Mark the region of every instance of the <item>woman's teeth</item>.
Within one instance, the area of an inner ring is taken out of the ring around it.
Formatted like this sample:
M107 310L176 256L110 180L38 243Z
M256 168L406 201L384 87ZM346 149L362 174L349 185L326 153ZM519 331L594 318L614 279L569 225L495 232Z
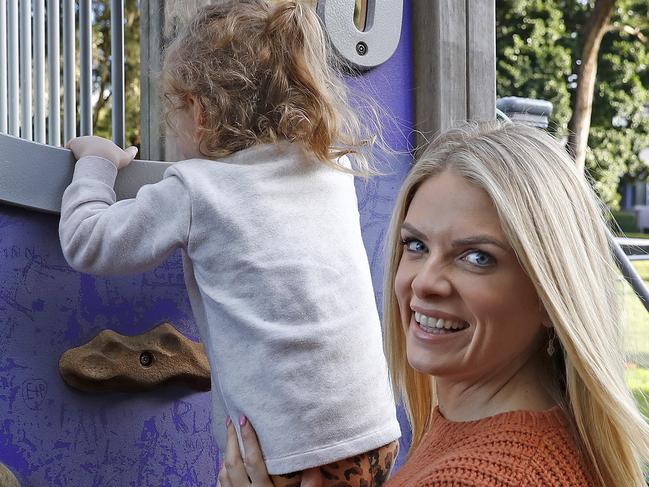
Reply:
M451 331L456 331L464 329L468 327L468 323L461 321L453 321L430 317L421 313L415 312L415 320L424 331L431 332L446 330Z

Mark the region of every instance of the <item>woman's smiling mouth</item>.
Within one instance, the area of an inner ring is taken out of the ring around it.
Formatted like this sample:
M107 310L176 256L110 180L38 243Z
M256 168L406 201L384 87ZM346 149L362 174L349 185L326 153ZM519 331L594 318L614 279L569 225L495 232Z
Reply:
M422 313L415 311L414 314L415 321L423 331L432 334L444 334L457 332L470 327L467 322L459 320L450 320L428 316Z

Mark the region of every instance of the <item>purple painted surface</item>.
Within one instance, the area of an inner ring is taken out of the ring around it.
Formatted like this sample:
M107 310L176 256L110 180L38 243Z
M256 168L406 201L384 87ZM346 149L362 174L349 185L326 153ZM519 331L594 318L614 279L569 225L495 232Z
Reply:
M58 375L58 359L64 351L88 341L106 327L127 335L143 333L162 321L169 321L192 340L198 338L182 279L182 267L179 255L175 254L160 267L147 273L120 278L102 278L77 273L68 267L61 254L57 232L58 218L0 205L0 460L14 472L24 486L67 486L119 487L170 486L215 486L219 461L218 449L210 434L209 393L197 393L182 387L168 387L154 392L138 394L85 394L68 388ZM376 97L393 120L385 125L387 142L397 153L383 156L387 163L380 166L386 176L357 184L364 238L371 264L378 303L381 299L383 271L383 241L395 196L412 159L408 152L413 116L411 96L412 78L410 32L410 2L406 0L401 41L396 53L388 62L350 83L354 89L364 90Z

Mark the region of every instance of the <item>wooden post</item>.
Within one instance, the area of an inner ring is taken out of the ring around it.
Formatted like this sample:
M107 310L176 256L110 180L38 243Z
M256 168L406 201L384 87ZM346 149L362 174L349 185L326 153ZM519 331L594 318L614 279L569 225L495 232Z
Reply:
M467 112L467 118L473 120L490 120L495 119L496 87L496 37L495 0L467 0L467 91L468 95Z
M495 118L495 0L412 0L412 15L414 70L415 129L419 131L417 146L421 147L434 135L451 127L458 122L469 119L486 120Z
M165 4L165 0L141 0L140 8L141 30L140 42L141 52L141 145L139 159L165 161L164 129L161 118L161 104L158 86L156 80L161 70L162 60L162 52L164 45L163 28Z
M141 119L142 141L139 158L148 160L175 161L179 160L180 156L176 147L175 138L169 132L162 118L162 106L158 81L162 67L164 49L174 37L178 29L202 6L224 0L141 0Z

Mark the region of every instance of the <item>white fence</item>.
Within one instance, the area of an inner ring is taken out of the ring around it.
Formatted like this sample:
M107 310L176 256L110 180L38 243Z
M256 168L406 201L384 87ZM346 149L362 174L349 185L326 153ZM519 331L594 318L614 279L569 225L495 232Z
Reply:
M45 0L0 0L0 132L43 143L58 146L76 135L90 135L92 130L92 0L47 0L47 6ZM124 0L111 0L111 67L113 140L121 147L124 143ZM76 95L76 52L77 34L79 47L79 101ZM77 109L79 114L79 130L77 134ZM63 114L63 134L61 134L61 114ZM59 47L63 38L63 53ZM61 68L63 76L63 86L61 86ZM63 101L63 110L61 110L61 93Z

